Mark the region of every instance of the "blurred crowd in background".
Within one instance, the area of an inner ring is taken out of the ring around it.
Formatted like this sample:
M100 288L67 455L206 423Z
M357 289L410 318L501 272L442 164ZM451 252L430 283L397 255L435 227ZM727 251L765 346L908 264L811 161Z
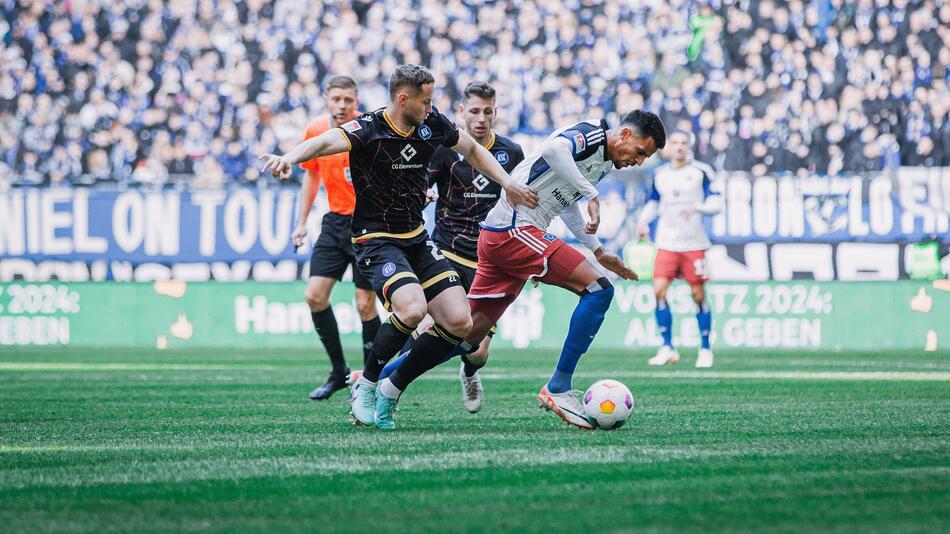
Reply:
M323 112L320 83L329 74L349 74L359 82L363 110L386 105L388 76L402 62L429 65L438 80L436 107L452 109L466 83L479 78L497 85L500 112L496 130L527 141L585 117L606 117L615 124L617 116L637 107L658 112L668 127L695 133L695 157L724 172L835 174L881 171L899 166L950 166L950 3L937 0L716 0L707 2L680 0L515 0L508 2L465 0L407 0L332 2L241 0L0 0L0 186L163 183L180 179L197 188L271 181L258 173L255 154L287 150L301 140L307 121Z

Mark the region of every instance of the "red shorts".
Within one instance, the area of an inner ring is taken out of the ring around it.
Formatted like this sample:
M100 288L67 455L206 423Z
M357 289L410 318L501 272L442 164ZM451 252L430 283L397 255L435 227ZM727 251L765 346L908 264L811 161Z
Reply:
M677 252L658 249L655 258L653 276L654 280L660 278L672 280L682 276L691 286L708 282L705 258L705 250L698 250Z
M527 280L534 278L543 283L560 286L565 284L569 276L586 258L579 252L552 234L544 232L533 226L525 226L501 231L481 230L478 242L478 265L475 277L469 292L469 299L505 299L510 303L517 297Z

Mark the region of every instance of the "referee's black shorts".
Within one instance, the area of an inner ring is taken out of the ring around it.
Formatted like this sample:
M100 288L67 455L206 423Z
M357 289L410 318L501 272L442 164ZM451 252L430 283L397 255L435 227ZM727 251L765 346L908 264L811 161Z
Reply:
M310 263L310 276L326 277L341 280L347 266L353 266L352 273L354 282L357 288L371 290L372 286L357 267L351 241L351 223L352 217L332 212L328 212L324 217L321 226L321 232L313 248Z

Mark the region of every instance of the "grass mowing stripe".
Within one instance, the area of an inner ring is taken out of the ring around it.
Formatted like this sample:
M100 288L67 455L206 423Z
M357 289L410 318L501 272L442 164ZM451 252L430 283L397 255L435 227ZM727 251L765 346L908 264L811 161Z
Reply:
M463 469L491 469L502 468L615 464L627 466L686 461L708 461L712 459L809 456L820 450L819 456L856 451L853 446L841 447L838 439L820 444L775 448L747 444L709 447L700 445L660 447L628 445L600 446L584 449L563 447L540 450L536 448L515 448L497 451L450 451L410 455L394 454L370 456L356 456L352 454L324 454L317 458L313 456L282 456L266 458L233 458L139 462L128 470L117 472L113 463L48 468L8 469L0 481L0 490L18 490L41 487L69 487L126 484L147 484L178 483L201 480L237 480L267 476L286 477L421 471L447 471ZM940 443L922 443L915 447L908 447L906 443L877 444L874 454L941 452L947 449ZM944 477L950 482L950 466L931 466L926 469L933 475Z

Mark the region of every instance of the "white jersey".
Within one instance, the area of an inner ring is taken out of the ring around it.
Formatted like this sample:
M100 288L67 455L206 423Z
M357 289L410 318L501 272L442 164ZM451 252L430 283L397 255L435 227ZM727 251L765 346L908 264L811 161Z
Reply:
M520 205L516 210L507 202L504 190L482 225L484 229L499 231L527 225L531 225L546 231L554 217L559 216L583 196L590 198L596 197L597 191L594 187L613 167L613 163L606 158L606 131L608 127L605 121L590 120L555 131L545 140L540 150L526 158L510 173L514 183L527 185L539 194L539 205L532 209ZM573 153L573 161L581 175L576 182L554 170L542 155L557 142L565 144L564 138L568 141Z
M710 184L715 172L706 164L695 161L675 170L669 163L657 168L654 174L654 181L649 200L658 202L657 211L658 220L654 240L657 248L677 252L709 249L711 245L704 226L703 215L711 211L703 209L708 197L719 194L710 191ZM687 216L682 212L687 208L695 210Z

